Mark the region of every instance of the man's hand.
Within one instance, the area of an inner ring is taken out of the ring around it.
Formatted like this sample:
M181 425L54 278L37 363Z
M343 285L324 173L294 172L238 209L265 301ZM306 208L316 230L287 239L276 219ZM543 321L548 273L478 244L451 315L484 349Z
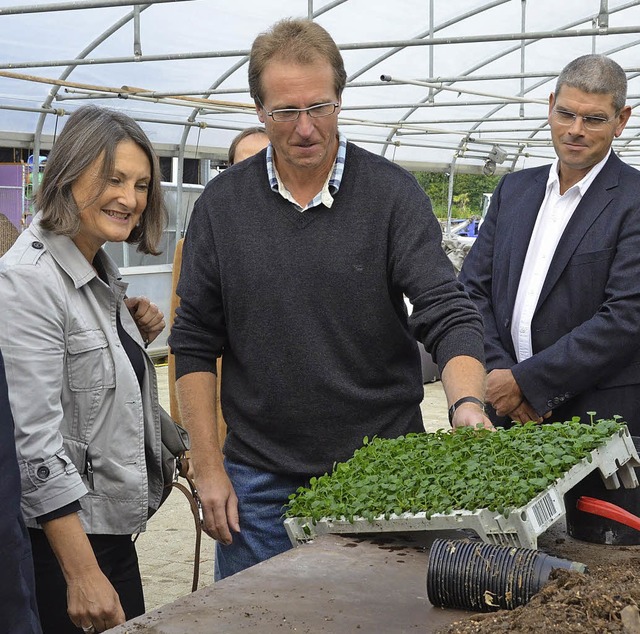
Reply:
M518 422L523 424L532 421L540 424L545 419L549 418L553 412L550 411L546 412L541 418L525 398L513 411L509 412L508 416L513 421Z
M451 358L442 370L441 378L449 406L465 397L472 396L477 398L481 403L485 403L484 396L485 371L483 366L477 359L463 355ZM475 427L479 426L493 430L493 425L484 412L482 406L471 401L462 403L455 410L451 424L453 428L468 426Z
M202 528L209 536L223 544L228 545L232 543L232 532L240 532L238 509L238 500L232 485L223 468L205 479L200 480L196 479L196 485L202 506L203 517Z
M124 302L131 314L146 345L153 342L165 327L164 315L159 309L157 305L144 296L137 297L125 298Z
M193 372L183 376L176 381L176 386L182 421L191 435L190 463L193 469L194 479L202 507L203 518L202 523L203 530L211 537L226 545L232 543L232 532L240 532L238 500L231 482L224 468L223 456L219 444L215 403L216 397L216 376L211 372Z
M524 396L513 375L510 369L496 369L488 373L486 385L486 399L494 408L498 416L507 416L522 404L524 400Z
M470 401L469 403L464 403L457 407L454 414L452 422L453 429L468 426L476 428L480 426L484 428L494 430L494 426L479 405Z

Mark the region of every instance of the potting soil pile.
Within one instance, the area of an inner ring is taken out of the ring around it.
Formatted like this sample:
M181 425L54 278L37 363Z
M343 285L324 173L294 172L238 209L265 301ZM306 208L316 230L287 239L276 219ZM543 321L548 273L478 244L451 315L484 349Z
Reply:
M440 629L437 634L494 634L508 632L523 634L536 634L556 632L563 634L602 634L606 633L637 634L640 630L640 558L635 550L629 547L628 562L590 567L589 573L581 573L558 570L552 572L550 582L525 605L510 611L506 610L492 613L478 614Z

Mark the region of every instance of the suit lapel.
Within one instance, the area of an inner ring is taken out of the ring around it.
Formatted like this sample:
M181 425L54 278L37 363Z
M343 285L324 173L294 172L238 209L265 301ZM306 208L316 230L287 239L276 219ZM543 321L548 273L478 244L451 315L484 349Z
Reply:
M620 160L612 153L609 159L587 191L578 205L559 242L543 285L537 306L538 309L545 300L557 282L579 244L593 223L612 201L617 185L620 166Z

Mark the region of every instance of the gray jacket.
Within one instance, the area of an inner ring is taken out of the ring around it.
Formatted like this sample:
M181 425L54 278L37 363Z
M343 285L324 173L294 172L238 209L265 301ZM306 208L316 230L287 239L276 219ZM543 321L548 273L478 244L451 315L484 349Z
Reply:
M109 285L104 283L70 238L43 230L38 215L0 262L0 348L4 356L10 400L16 428L16 442L22 482L22 510L28 526L37 527L36 518L82 498L80 518L87 533L128 534L145 530L149 508L158 508L162 491L160 425L155 369L144 349L140 334L124 302L127 284L121 281L116 265L102 249L98 255L107 273ZM124 329L142 347L146 368L142 390L115 328L118 309Z

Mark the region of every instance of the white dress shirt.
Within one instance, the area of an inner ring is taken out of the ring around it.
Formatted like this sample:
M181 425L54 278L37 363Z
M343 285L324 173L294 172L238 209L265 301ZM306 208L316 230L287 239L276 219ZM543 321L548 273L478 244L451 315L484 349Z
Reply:
M555 160L551 167L547 183L545 196L540 208L528 247L520 280L512 317L511 333L518 363L532 356L531 323L543 285L560 239L580 201L609 158L610 150L604 158L598 163L578 182L561 195L558 171L559 161Z

